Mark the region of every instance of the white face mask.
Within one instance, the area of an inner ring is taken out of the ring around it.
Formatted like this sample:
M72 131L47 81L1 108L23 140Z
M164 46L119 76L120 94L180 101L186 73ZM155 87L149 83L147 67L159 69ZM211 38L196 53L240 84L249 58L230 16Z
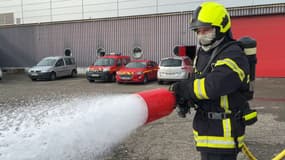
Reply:
M197 34L198 41L202 46L206 46L211 44L216 36L216 31L214 27L212 30L205 34Z

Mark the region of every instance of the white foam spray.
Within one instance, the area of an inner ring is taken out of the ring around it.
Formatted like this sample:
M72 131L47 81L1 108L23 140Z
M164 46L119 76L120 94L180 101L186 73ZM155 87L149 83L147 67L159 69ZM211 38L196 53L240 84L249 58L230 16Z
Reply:
M145 123L147 116L147 108L145 102L137 95L118 95L83 98L77 98L68 102L60 102L62 104L56 105L58 102L54 102L50 104L44 104L33 106L25 106L20 109L8 110L0 113L0 159L3 160L90 160L98 159L103 154L109 151L113 146L118 144L134 130Z

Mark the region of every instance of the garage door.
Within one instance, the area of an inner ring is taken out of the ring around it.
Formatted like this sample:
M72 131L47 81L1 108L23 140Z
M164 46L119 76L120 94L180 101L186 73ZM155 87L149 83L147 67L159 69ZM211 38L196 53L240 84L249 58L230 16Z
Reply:
M244 17L235 18L235 16L232 20L232 28L233 34L235 39L238 39L243 36L248 36L252 37L257 40L257 54L258 60L257 69L256 73L257 77L285 77L285 20L285 16L279 15L273 15L269 16Z

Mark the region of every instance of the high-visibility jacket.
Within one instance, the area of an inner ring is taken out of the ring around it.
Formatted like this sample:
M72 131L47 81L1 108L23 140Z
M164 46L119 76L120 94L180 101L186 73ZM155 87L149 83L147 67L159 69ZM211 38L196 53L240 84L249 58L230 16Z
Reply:
M240 150L244 142L245 126L239 118L239 112L244 105L248 105L247 101L242 95L241 91L249 81L249 63L242 49L236 43L223 50L213 62L204 76L199 76L210 59L213 50L206 52L200 49L197 54L195 65L195 73L194 77L187 86L187 90L190 91L189 95L196 103L198 107L193 122L193 132L196 145L198 151L221 153L235 153ZM209 118L209 113L225 113L227 116L220 119L215 119ZM224 40L221 44L225 44L228 40Z

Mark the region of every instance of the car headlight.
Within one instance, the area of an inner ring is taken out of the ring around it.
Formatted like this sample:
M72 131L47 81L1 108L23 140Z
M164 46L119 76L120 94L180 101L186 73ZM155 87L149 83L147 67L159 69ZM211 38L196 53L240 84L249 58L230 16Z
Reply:
M28 73L30 73L37 72L35 70L29 70Z
M49 72L49 70L43 70L40 72L45 73Z
M107 68L103 68L103 72L111 71L110 70L110 68L108 66Z

